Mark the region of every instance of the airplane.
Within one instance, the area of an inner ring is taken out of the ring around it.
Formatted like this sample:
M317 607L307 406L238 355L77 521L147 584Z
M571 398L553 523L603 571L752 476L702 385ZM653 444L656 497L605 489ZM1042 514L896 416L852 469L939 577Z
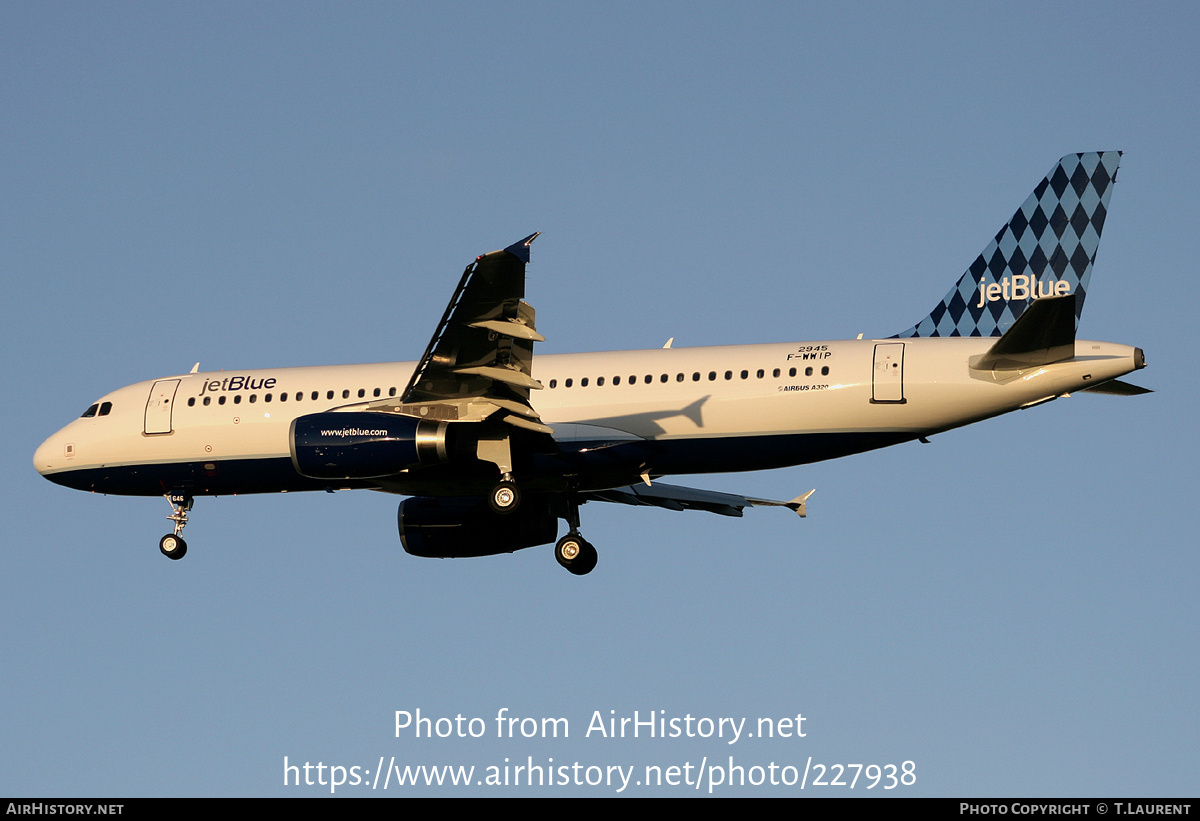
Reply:
M747 506L780 506L805 516L812 491L785 502L661 484L667 475L765 470L812 463L915 440L1080 391L1130 395L1150 392L1118 378L1146 366L1141 348L1075 338L1122 152L1069 153L1058 162L930 314L898 335L869 339L683 348L535 356L535 310L524 301L525 270L536 233L468 264L423 356L418 362L206 372L192 371L130 385L103 396L38 448L32 461L42 476L63 486L96 493L166 497L175 529L160 539L160 553L177 560L188 550L181 535L196 496L366 488L410 497L398 504L398 532L407 553L445 558L493 555L555 542L555 558L570 572L583 576L597 565L597 550L580 535L580 506L599 501L741 516ZM558 539L560 518L569 531Z

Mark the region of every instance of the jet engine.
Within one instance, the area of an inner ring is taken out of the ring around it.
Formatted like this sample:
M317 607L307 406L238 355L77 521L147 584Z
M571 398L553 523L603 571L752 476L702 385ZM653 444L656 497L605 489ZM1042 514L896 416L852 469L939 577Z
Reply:
M436 464L447 461L449 453L449 423L375 412L325 412L298 417L293 421L290 436L291 453L294 466L302 476L320 479L364 479L391 476L411 467Z
M553 542L557 538L558 520L551 512L548 499L535 497L528 498L514 514L495 514L484 497L412 497L401 502L398 509L398 530L404 549L411 555L433 558L474 557L512 552L521 549Z

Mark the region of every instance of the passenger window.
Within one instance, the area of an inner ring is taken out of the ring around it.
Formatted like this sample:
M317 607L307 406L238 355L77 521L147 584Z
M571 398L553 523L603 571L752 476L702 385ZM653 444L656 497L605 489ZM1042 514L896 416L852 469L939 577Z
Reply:
M389 394L390 398L395 396L397 392L397 388L393 387L389 387Z
M781 373L781 369L777 368L773 370L773 376L776 378L780 377Z
M740 374L742 380L743 379L744 380L748 378L749 374L750 373L746 370L742 370Z
M205 406L209 406L211 401L211 396L207 396L203 398L203 405Z
M377 388L374 389L373 394L374 397L380 397L381 395L381 389L377 387Z
M280 397L280 401L282 402L287 401L288 394L286 392L282 392Z
M662 373L660 377L660 382L665 383L668 381L668 376L666 373Z
M241 394L236 394L234 397L234 404L240 404L241 400Z
M708 376L708 380L711 381L715 381L717 377L717 373L714 371L710 371Z
M613 377L613 382L614 386L619 386L621 382L621 378L619 375Z
M677 382L681 382L684 381L684 374L682 373L677 373L676 380Z
M760 379L764 378L765 374L764 370L762 369L758 369L756 374L758 379Z
M597 378L597 386L603 386L605 381L605 377L602 376Z
M733 377L733 372L728 370L727 370L724 375L725 380L731 380Z
M646 384L651 384L653 380L653 376L650 374L646 374L644 378L645 385Z
M587 377L585 377L581 379L580 384L581 387L587 387L588 385L588 381L589 381Z
M813 374L813 370L811 366L805 368L805 376L812 376Z
M222 394L222 395L218 397L218 404L223 406L226 402L226 396Z
M797 373L797 371L795 367L793 367L789 369L789 376L791 377L795 377Z
M255 403L257 399L257 398L256 394L251 394L249 397L249 402L251 403Z
M557 387L557 380L555 379L551 379L549 383L549 388L553 389Z
M189 397L188 401L187 405L192 408L195 404L195 397Z
M342 398L349 398L350 392L348 389L344 389L342 393Z
M821 372L823 376L827 376L829 373L829 367L827 366L823 366Z
M273 394L269 393L265 395L264 400L266 402L271 402L272 400L272 395Z
M364 398L365 396L365 389L361 388L360 388L357 393L358 398Z
M696 382L700 381L702 375L698 372L694 372L692 376L692 381Z
M573 383L573 379L571 378L567 378L564 383L564 387L568 388L572 387Z

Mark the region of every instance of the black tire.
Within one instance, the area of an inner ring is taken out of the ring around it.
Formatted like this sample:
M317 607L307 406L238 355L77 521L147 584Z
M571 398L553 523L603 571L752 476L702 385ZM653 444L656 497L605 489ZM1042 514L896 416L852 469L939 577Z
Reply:
M585 575L595 568L598 558L597 552L593 546L577 534L569 533L557 542L555 549L555 557L559 564L573 574L578 575Z
M504 515L514 512L520 506L521 496L520 491L516 484L506 481L502 481L493 488L488 497L489 504L494 512Z
M569 533L557 542L555 548L555 558L562 567L571 570L582 551L583 539L576 534Z
M597 551L592 544L584 541L584 550L577 561L579 565L577 569L572 571L578 575L585 575L589 573L596 567L598 560L598 555Z
M182 559L186 555L187 549L186 543L181 537L174 534L166 534L160 541L160 552L169 559L176 560Z

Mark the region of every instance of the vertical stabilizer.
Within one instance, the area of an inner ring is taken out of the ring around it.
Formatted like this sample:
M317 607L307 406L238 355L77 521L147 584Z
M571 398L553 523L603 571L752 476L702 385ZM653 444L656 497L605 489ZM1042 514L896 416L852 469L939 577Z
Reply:
M1121 156L1119 151L1071 154L1062 158L959 280L957 284L926 318L897 337L1000 337L1036 298L1075 294L1075 320L1077 328Z

